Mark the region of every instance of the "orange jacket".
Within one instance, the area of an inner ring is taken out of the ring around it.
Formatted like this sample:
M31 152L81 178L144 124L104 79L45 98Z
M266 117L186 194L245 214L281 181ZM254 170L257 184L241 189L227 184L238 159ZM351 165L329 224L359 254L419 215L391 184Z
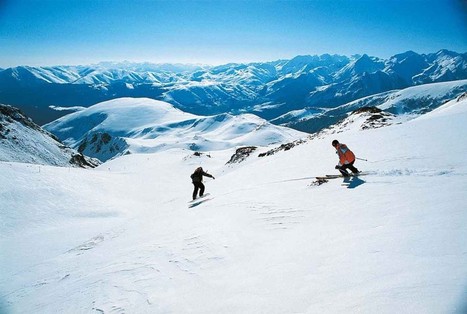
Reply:
M349 164L355 161L355 156L353 152L344 144L339 143L336 148L337 151L335 152L338 154L339 158L339 164L337 165L341 166L347 164Z

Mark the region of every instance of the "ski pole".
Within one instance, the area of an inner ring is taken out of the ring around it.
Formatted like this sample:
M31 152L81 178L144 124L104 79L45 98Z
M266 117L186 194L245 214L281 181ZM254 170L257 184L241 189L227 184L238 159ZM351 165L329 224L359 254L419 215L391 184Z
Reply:
M356 159L364 161L369 161L366 159L356 157Z

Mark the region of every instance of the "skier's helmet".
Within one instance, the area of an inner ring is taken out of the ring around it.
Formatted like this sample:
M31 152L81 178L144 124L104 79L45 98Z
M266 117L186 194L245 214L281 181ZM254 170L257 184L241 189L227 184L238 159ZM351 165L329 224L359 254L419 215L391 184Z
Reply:
M336 147L339 143L337 140L333 140L332 142L332 146Z

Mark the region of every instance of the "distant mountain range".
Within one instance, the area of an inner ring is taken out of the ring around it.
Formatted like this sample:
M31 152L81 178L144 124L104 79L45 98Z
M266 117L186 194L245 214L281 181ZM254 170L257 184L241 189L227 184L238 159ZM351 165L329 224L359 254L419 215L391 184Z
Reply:
M443 50L430 54L419 54L410 51L385 59L362 55L349 57L337 55L299 56L289 60L280 60L271 62L214 66L205 66L170 64L103 63L87 66L31 67L24 66L0 70L0 101L20 108L40 124L48 123L66 114L67 110L55 110L50 107L87 107L103 101L121 97L146 97L167 102L184 111L199 115L254 113L270 121L295 110L319 110L337 107L367 96L430 83L454 81L467 79L467 54ZM306 127L301 127L305 131L311 131Z

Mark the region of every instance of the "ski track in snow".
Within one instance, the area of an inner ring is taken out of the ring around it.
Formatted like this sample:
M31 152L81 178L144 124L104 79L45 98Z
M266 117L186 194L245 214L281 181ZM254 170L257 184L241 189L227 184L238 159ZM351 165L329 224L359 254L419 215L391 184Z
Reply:
M246 206L259 217L256 218L260 226L264 227L268 230L278 230L291 228L295 225L303 222L305 211L298 209L282 207L278 207L273 204L260 204L248 205Z

